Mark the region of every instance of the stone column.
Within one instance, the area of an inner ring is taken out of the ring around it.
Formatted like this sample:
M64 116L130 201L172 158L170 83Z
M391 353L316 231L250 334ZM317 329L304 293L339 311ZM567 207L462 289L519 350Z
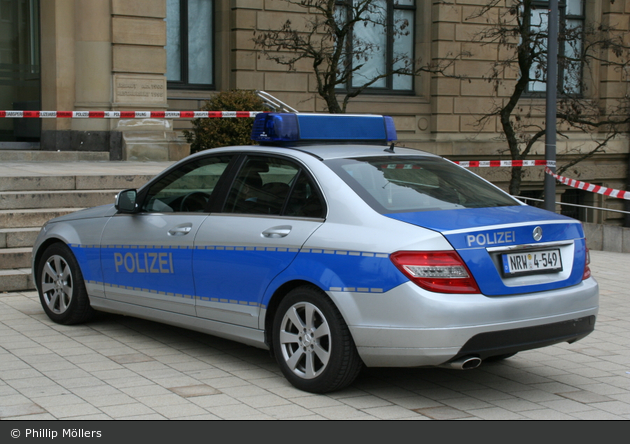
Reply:
M72 110L75 102L75 49L74 0L57 0L40 2L41 30L41 56L42 110ZM42 149L57 150L56 141L56 134L60 131L70 131L72 122L68 119L42 119Z
M112 8L112 40L113 110L149 111L165 110L167 106L166 67L166 21L166 0L111 0ZM190 150L189 145L178 140L171 121L163 119L121 119L115 129L122 133L122 160L155 160L159 161L178 160L186 156Z
M73 110L80 111L103 111L111 109L112 101L111 75L112 69L111 18L111 9L110 0L74 0L75 16L74 24L75 34L75 100ZM74 149L78 151L91 151L97 146L110 151L110 158L118 158L119 143L114 142L110 144L111 130L115 124L109 120L92 118L90 119L72 119L73 138L70 142Z
M111 76L111 0L52 0L40 2L41 16L42 110L57 111L110 110L112 105ZM112 123L101 119L42 119L41 149L47 151L77 151L90 152L89 157L99 160L120 158L120 143L112 142Z

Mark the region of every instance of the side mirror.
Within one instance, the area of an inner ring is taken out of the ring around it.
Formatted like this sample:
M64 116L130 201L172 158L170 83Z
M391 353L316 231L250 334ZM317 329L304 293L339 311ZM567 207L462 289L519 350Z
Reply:
M137 190L133 189L129 189L121 191L116 197L115 207L119 212L126 213L134 213L138 212L138 206L136 202L137 194Z

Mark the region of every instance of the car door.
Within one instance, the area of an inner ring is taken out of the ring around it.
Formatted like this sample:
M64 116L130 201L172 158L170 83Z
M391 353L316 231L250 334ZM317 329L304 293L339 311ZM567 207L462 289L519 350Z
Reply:
M195 243L193 272L198 296L196 303L197 315L203 318L256 328L264 292L271 280L289 265L310 235L323 223L325 215L324 201L313 180L305 169L295 161L275 156L248 155L236 175L229 190L222 212L213 214L204 221L198 232Z
M217 193L221 179L233 157L229 155L216 155L194 159L164 174L142 190L138 197L140 212L132 214L119 213L110 219L103 231L101 245L101 263L104 277L106 298L131 304L188 315L195 315L195 290L192 271L192 262L194 238L199 228L208 215L208 209Z

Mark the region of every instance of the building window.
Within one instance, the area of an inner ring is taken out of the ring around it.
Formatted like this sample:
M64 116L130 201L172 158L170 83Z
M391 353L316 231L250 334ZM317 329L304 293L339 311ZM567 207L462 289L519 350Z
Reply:
M558 71L558 92L565 94L581 94L582 64L580 60L581 56L583 39L582 34L584 27L584 0L559 0L559 20ZM546 51L547 43L546 39L549 11L549 1L533 1L529 27L539 37L535 39L534 47L536 51ZM546 91L546 59L536 59L530 69L530 81L528 85L528 91L534 93Z
M167 0L167 47L167 78L169 88L204 89L214 89L214 4L214 0Z
M584 222L593 223L598 223L596 218L597 213L602 214L603 212L594 208L598 206L596 200L598 195L584 190L569 188L564 191L561 196L561 202L566 205L561 205L561 214Z
M348 49L344 63L351 69L361 66L353 72L344 88L351 89L363 86L376 78L394 70L408 67L413 71L415 30L415 0L399 0L393 1L375 0L371 11L367 15L368 20L359 23L354 27L351 42L352 47ZM388 93L397 92L410 93L413 89L413 76L401 74L390 74L382 77L367 87L366 91L373 92L384 92ZM337 1L338 13L343 17L349 17L358 0Z

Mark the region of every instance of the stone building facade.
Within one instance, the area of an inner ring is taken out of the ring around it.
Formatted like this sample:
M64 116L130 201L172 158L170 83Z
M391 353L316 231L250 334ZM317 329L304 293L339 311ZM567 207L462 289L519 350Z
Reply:
M317 95L311 66L301 61L293 72L267 59L253 43L254 33L280 26L288 19L296 23L304 18L304 10L283 0L29 0L39 7L41 83L41 110L196 110L217 91L232 89L262 89L303 112L325 111L324 103ZM481 129L474 123L498 101L506 100L506 89L496 91L486 79L490 65L504 56L498 48L474 42L475 37L500 10L496 9L476 18L475 12L489 0L402 0L413 16L412 46L415 58L423 61L440 60L450 54L468 53L451 67L451 73L466 79L425 73L413 79L412 88L406 92L381 90L376 93L364 93L351 101L347 112L388 114L395 118L400 144L442 155L454 160L485 160L508 159L498 120L492 119ZM181 158L188 150L180 131L191 124L186 120L42 119L40 143L41 150L89 150L107 152L111 159L139 159L172 160ZM627 189L630 145L626 136L610 141L607 150L567 171L566 176L616 189ZM601 64L589 68L592 86L584 98L602 104L628 96L628 75ZM611 24L620 30L630 31L630 1L568 0L567 7L580 3L582 20ZM623 210L625 202L590 193L578 192L558 184L557 199ZM557 142L558 165L593 146L592 137L569 132ZM522 193L536 197L542 189L544 173L540 167L525 170ZM506 189L510 168L481 168L474 171ZM581 220L622 224L623 217L614 213L592 213L581 210ZM532 96L521 103L532 110L531 119L545 119L539 110L545 98ZM543 158L545 143L539 143L530 158ZM507 86L519 76L515 72L505 78Z

